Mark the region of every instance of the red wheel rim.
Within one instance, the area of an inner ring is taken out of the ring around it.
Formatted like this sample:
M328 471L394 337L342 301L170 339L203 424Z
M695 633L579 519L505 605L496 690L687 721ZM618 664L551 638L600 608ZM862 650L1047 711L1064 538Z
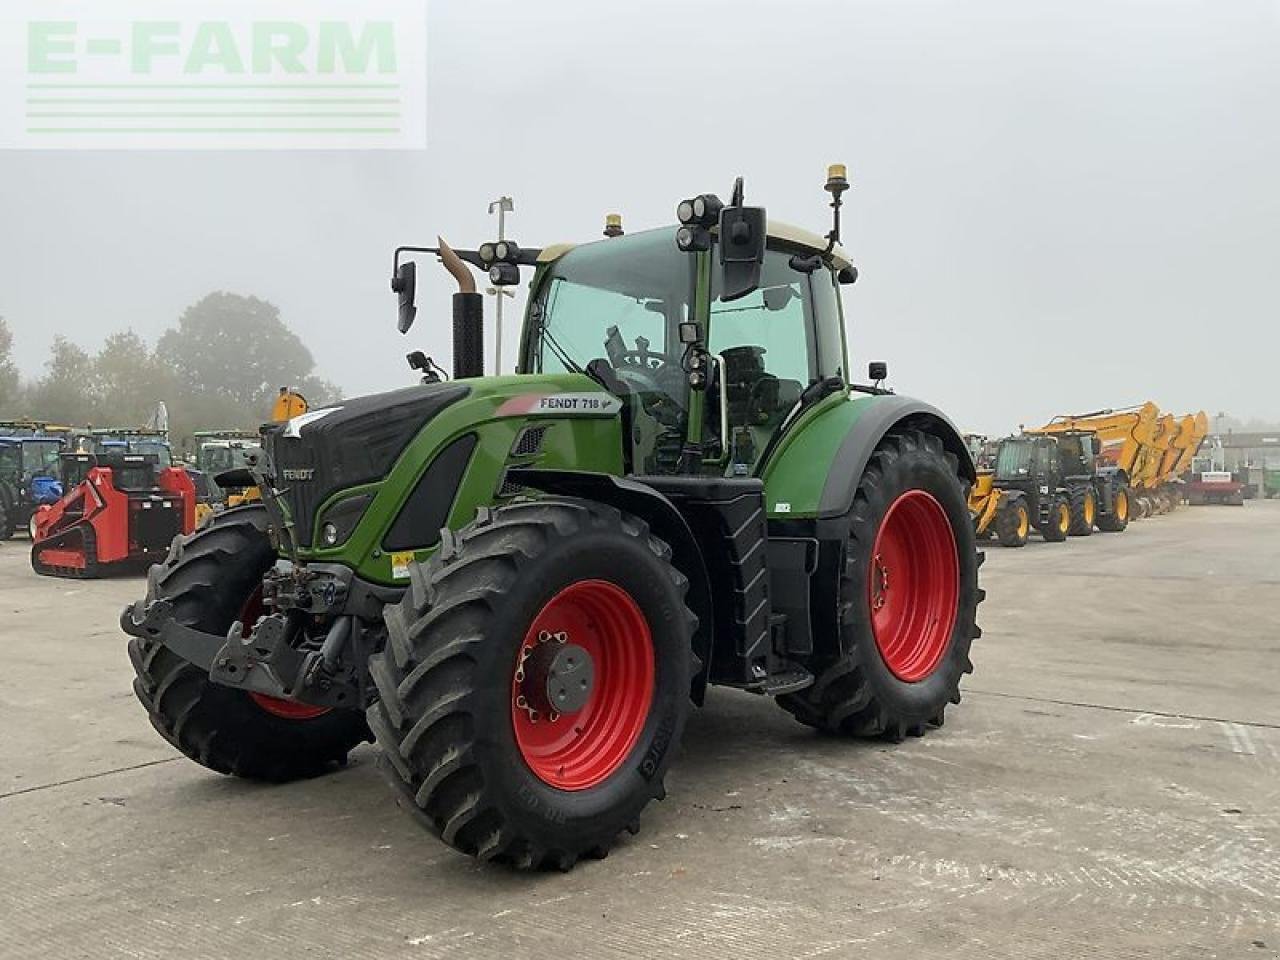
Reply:
M511 715L517 748L531 772L546 784L565 791L585 790L602 783L620 768L637 742L648 718L654 694L655 662L651 632L642 611L628 592L611 582L587 579L564 588L548 601L533 620L521 644L511 682ZM539 710L525 668L529 658L542 644L562 641L584 649L594 665L594 677L584 704L576 712L560 714Z
M889 507L875 539L868 579L868 590L873 632L880 655L891 672L903 682L917 682L929 676L947 651L958 613L959 599L959 563L955 538L947 514L936 498L922 490L911 490L899 496Z
M249 692L249 697L259 708L272 715L287 720L310 720L329 712L330 708L303 703L295 700L278 698L256 692ZM263 601L262 589L260 585L248 598L242 608L238 619L242 626L242 637L246 638L250 635L252 628L261 617L265 609Z

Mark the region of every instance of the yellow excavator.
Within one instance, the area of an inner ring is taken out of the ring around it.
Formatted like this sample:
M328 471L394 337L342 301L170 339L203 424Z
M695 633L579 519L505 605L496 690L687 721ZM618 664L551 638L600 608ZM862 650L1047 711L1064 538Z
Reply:
M1114 468L1126 481L1131 494L1131 512L1133 520L1173 510L1181 500L1180 478L1189 470L1193 458L1208 433L1208 417L1202 412L1181 417L1161 413L1156 403L1148 402L1126 408L1108 409L1082 414L1059 416L1037 430L1030 432L1053 435L1068 433L1093 433L1099 440L1099 461L1106 468Z

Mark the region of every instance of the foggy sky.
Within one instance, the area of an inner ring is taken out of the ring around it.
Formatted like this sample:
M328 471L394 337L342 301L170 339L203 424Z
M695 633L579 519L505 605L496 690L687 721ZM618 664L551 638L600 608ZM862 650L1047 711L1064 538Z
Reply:
M407 339L397 334L388 283L392 248L400 243L475 245L496 233L485 206L502 192L516 198L508 234L527 246L598 238L606 212L621 211L629 231L671 222L677 200L707 190L727 196L734 175L746 176L747 198L775 216L823 232L829 227L823 179L828 162L847 162L854 184L846 205L846 241L863 276L845 295L853 369L887 359L893 387L938 404L964 428L998 434L1064 412L1154 400L1167 408L1280 419L1280 4L1271 0L1063 0L748 2L434 0L429 17L428 146L426 152L0 152L0 311L15 331L17 358L28 378L38 374L55 332L91 347L111 332L130 327L152 342L187 306L214 289L270 299L311 347L322 375L359 394L414 382L402 355L420 347L448 366L449 283L434 263L420 267L419 322ZM508 309L508 355L514 353L518 309Z

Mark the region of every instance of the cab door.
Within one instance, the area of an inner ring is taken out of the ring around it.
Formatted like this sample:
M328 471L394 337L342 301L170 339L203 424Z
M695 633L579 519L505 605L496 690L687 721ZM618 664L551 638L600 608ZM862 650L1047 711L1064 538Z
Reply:
M708 349L717 359L718 374L714 390L708 398L704 432L711 466L729 476L745 476L758 473L759 459L809 385L834 376L844 381L847 368L839 294L833 271L822 265L808 272L793 265L795 251L774 245L766 251L759 288L742 298L726 302L721 299L717 271L713 271L708 321ZM721 424L721 389L727 409L726 423Z

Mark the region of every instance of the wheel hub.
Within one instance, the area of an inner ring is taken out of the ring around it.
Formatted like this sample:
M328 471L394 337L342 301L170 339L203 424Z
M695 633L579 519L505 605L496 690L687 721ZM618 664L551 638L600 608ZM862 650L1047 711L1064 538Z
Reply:
M516 654L511 684L511 719L517 749L531 772L550 787L569 791L590 789L614 775L623 765L644 730L654 698L656 663L649 625L636 600L621 586L606 580L580 580L567 585L549 599L533 619Z
M889 568L885 563L881 555L877 554L873 560L872 587L872 605L874 610L879 610L883 608L888 600L889 582Z
M540 632L535 643L524 648L521 654L521 663L516 675L517 691L515 697L515 707L525 711L532 723L543 719L554 723L563 716L577 714L589 702L595 683L595 665L591 654L583 647L569 642L567 632L552 633L544 630Z

